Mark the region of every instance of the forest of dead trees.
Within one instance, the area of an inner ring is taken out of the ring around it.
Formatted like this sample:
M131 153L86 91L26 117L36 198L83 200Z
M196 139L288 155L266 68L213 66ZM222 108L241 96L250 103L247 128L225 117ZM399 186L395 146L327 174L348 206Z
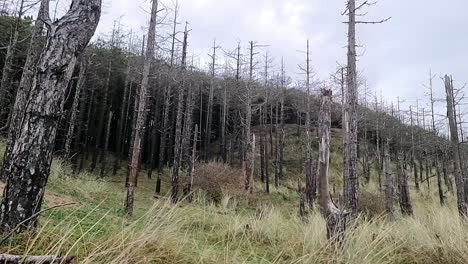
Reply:
M436 182L438 198L442 207L446 204L446 197L452 193L456 196L460 215L466 217L468 198L467 149L464 144L463 113L460 108L463 95L460 87L456 87L451 76L446 75L441 79L430 73L427 88L429 96L406 109L402 109L402 101L389 102L368 91L364 78L358 75L356 63L356 32L362 24L390 23L389 18L378 21L357 21L371 4L366 1L347 0L345 11L348 38L346 66L340 65L328 80L315 80L313 69L313 57L308 41L304 43L304 63L298 68L303 74L295 82L287 73L283 62L289 58L273 58L268 52L268 45L255 41L219 45L214 39L208 48L208 68L201 67L190 51L191 34L197 34L188 22L179 20L179 5L161 7L159 1L153 0L147 32L141 33L126 29L124 18L116 19L108 33L92 38L98 24L102 5L100 0L73 0L69 12L59 19L49 12L49 1L0 1L0 31L8 33L0 35L2 76L0 91L0 131L7 142L6 153L2 164L1 177L6 184L0 214L0 228L4 231L22 231L34 226L38 218L53 156L70 161L76 175L86 169L102 179L126 174L127 197L124 204L125 212L131 216L139 177L155 178L154 195L166 195L160 190L169 188L171 200L175 203L191 195L196 164L215 160L241 169L243 187L250 205L255 205L255 192L271 192L270 185L279 186L286 180L283 166L286 130L293 125L302 131L304 140L302 170L299 186L301 215L305 215L317 205L326 218L329 237L343 239L345 221L351 221L358 216L359 188L372 181L377 182L379 191L385 195L385 205L388 221L395 221L396 201L404 217L413 215L410 190L433 193L431 182ZM343 188L341 197L331 197L329 189L331 128L341 128L343 135ZM436 88L445 92L444 103L433 95ZM447 107L447 116L438 116L435 107ZM35 20L24 15L31 9L36 10ZM165 179L164 169L169 169L171 178ZM256 189L255 181L261 181L263 189Z

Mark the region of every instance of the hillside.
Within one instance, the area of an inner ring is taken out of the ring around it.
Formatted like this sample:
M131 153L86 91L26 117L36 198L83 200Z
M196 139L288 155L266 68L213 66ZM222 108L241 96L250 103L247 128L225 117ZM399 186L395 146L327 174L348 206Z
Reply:
M68 163L55 159L47 192L68 205L62 208L58 203L49 204L50 194L46 200L46 207L59 206L42 212L38 229L21 235L13 235L2 240L0 248L2 252L18 254L59 254L76 256L78 263L354 263L460 263L468 261L468 227L458 218L452 195L448 196L450 205L441 208L433 193L429 194L424 187L418 194L412 189L413 204L416 216L409 218L397 217L397 222L390 224L385 221L383 202L374 181L362 187L361 208L362 215L346 235L346 242L343 249L336 248L326 240L324 222L318 211L314 210L305 220L298 217L298 195L294 190L297 178L303 177L300 171L302 139L297 136L297 129L292 127L288 130L285 157L287 180L281 188L272 187L270 196L264 193L262 185L257 178L256 187L257 203L255 207L249 207L242 197L224 195L218 203L214 203L202 192L197 192L192 203L185 201L173 206L166 197L153 198L155 182L141 174L136 195L135 214L132 218L125 218L122 208L125 195L123 170L115 177L111 176L100 179L87 171L74 177ZM333 130L332 162L333 182L340 189L341 167L340 130ZM170 179L167 171L162 180L166 189ZM236 169L229 169L232 175L240 172Z

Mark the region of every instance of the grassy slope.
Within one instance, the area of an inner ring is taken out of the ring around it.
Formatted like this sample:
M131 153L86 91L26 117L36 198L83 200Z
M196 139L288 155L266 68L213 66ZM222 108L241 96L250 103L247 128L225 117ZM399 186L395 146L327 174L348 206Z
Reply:
M76 178L70 177L70 170L64 162L54 161L49 187L49 191L69 196L80 205L74 207L51 210L44 212L37 230L28 234L12 237L0 244L0 251L18 254L66 254L78 256L80 263L468 263L468 227L459 220L451 195L449 208L442 208L438 205L435 194L429 196L424 189L420 194L412 193L415 207L415 218L399 218L395 224L387 224L383 216L367 220L361 219L355 227L348 227L347 239L343 249L337 249L325 240L324 221L317 212L313 212L305 224L297 216L297 193L287 188L272 189L272 195L263 194L261 185L257 184L257 208L247 208L243 202L226 196L218 206L208 203L201 194L197 196L194 203L174 206L163 199L158 200L152 199L154 183L142 175L137 192L136 203L136 215L130 219L123 217L122 206L124 198L123 172L117 177L96 182L96 176L84 173ZM291 131L287 139L285 175L293 179L286 183L295 187L293 177L300 177L300 140ZM340 185L341 155L340 144L341 140L335 130L332 159L332 183ZM370 193L377 193L374 183L365 189Z

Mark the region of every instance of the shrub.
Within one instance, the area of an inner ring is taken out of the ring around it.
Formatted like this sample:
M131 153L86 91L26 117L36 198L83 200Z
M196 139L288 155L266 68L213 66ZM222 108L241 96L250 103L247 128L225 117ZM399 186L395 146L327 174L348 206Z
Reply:
M232 168L225 164L214 162L207 163L199 163L195 170L194 183L194 190L200 190L206 193L208 199L213 202L217 203L221 202L224 193L225 194L234 197L242 195L242 175L240 170Z
M358 209L363 215L364 216L368 218L373 218L381 216L386 213L385 212L385 203L383 195L379 193L376 193L365 190L362 190L359 195L359 207Z

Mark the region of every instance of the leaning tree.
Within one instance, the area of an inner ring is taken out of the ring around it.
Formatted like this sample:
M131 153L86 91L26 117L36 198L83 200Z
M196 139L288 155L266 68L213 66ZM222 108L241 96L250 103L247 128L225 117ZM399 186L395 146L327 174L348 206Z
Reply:
M43 16L48 30L47 43L37 64L37 69L34 75L32 85L26 87L28 96L18 97L15 104L26 106L22 111L15 107L15 111L21 111L19 121L12 130L15 136L10 138L8 149L2 171L6 184L0 211L0 228L4 231L16 230L22 231L35 225L41 206L51 166L53 154L53 149L59 122L62 116L66 89L73 73L78 56L82 53L93 35L99 22L101 11L101 0L73 0L69 10L61 19L52 22L48 14ZM27 104L17 100L27 100Z

